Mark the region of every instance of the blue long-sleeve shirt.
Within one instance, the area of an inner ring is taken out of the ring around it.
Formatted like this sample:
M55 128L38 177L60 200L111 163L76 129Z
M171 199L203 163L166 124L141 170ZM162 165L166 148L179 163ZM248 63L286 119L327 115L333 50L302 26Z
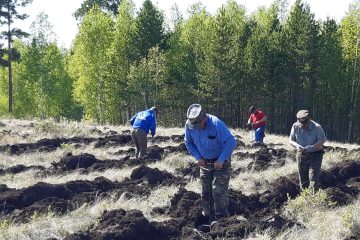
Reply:
M134 115L130 121L130 122L134 129L135 128L139 128L145 131L145 132L147 135L150 129L151 131L151 133L153 137L156 133L156 118L155 111L150 109L147 110L139 112L135 115Z
M207 120L205 128L193 129L188 128L186 123L185 126L185 144L190 154L195 157L197 161L201 159L214 159L216 158L222 163L230 158L233 151L236 145L236 141L234 137L230 132L226 125L219 119L213 115L207 114Z

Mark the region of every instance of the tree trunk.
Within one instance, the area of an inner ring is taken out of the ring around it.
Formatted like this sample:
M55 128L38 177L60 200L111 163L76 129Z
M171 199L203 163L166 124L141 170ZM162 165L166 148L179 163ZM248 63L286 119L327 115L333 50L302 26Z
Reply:
M8 57L9 65L8 69L9 93L9 112L12 113L13 109L13 92L12 73L12 60L11 41L11 28L10 24L11 24L10 12L9 13L7 18L8 22ZM10 11L9 6L8 8L8 11Z

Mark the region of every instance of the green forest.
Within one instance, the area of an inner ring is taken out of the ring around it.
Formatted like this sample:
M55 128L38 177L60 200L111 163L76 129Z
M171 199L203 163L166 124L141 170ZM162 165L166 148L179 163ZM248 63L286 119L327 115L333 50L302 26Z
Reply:
M212 15L200 4L191 5L185 16L174 5L170 20L166 20L163 14L151 0L145 0L138 11L131 0L121 0L79 9L74 15L79 23L79 31L70 49L59 48L52 36L51 28L46 14L40 14L29 30L30 34L11 28L12 20L9 16L22 18L19 13L5 13L5 21L0 22L10 31L4 33L10 43L2 46L0 74L0 115L19 118L63 118L75 120L88 120L100 123L125 124L135 112L156 105L159 109L158 123L163 126L183 126L188 106L193 103L201 103L210 113L219 117L230 127L243 127L249 116L248 108L253 105L264 111L268 118L267 132L289 135L291 126L296 119L295 114L300 109L310 109L312 119L321 124L329 140L360 142L359 100L360 74L360 1L356 0L350 5L344 18L339 22L329 18L324 21L317 20L307 4L298 0L289 9L286 0L276 0L269 8L259 8L256 12L248 13L242 5L230 0ZM15 1L0 1L0 8L6 7L6 3ZM24 4L15 8L26 13Z

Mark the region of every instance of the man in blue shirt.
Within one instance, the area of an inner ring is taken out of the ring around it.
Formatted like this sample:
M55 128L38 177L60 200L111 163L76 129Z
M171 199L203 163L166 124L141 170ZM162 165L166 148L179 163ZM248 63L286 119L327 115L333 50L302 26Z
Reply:
M144 159L148 157L147 154L147 135L150 129L153 139L157 138L156 137L156 117L158 113L158 109L155 107L153 107L149 109L144 111L138 112L135 116L134 115L130 121L130 122L133 127L133 131L132 129L131 135L136 147L136 157L138 158L142 158Z
M236 145L235 139L225 124L217 117L206 113L200 104L192 104L187 111L187 121L185 125L185 142L187 149L191 155L195 158L200 169L200 176L202 187L202 201L203 215L209 219L215 212L215 220L228 215L228 207L229 203L228 196L228 189L231 171L231 155ZM209 194L212 191L213 204L210 205L211 200Z
M320 187L321 166L323 157L323 145L326 140L324 131L320 125L314 121L310 119L309 110L301 110L296 114L297 122L294 123L292 127L289 140L291 145L295 147L297 151L296 158L298 165L299 177L301 190L310 186L315 193Z

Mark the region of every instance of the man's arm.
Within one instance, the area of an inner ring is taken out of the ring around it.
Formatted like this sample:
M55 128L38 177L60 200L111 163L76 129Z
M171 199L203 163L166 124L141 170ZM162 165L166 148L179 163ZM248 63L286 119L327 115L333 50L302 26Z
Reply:
M137 114L136 114L131 118L130 123L132 125L132 127L137 116Z
M248 120L247 124L250 124L251 122L251 114Z
M219 121L216 126L217 128L218 137L219 139L224 145L223 151L221 153L218 159L219 162L224 163L224 161L230 159L232 153L237 144L235 139L233 135L230 132L226 125L221 121Z
M156 134L156 118L153 114L151 117L151 123L150 128L152 137L154 137Z
M186 147L189 153L198 161L202 159L202 157L200 153L194 143L194 141L191 135L190 131L186 126L185 128L185 135L184 139Z
M291 129L291 131L289 139L290 144L297 149L303 149L303 147L299 144L296 142L295 128L294 124Z
M267 120L267 118L265 115L264 117L255 123L256 124L258 124L263 122Z

